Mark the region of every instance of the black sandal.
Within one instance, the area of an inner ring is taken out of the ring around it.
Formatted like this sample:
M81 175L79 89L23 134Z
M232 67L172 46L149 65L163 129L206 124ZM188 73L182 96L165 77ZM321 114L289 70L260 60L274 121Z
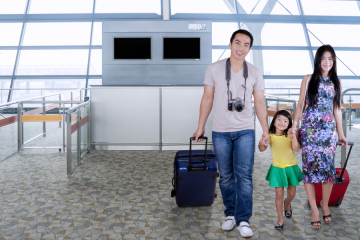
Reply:
M330 213L329 215L325 216L323 216L324 222L328 224L332 222L331 221L331 219L330 220L330 221L327 221L324 219L329 218L333 218L332 217Z
M284 225L284 223L282 224L277 223L275 226L275 229L280 230L282 230Z
M311 222L312 228L315 229L320 229L321 225L321 221L317 221L315 222ZM320 225L313 225L317 223L320 223Z
M291 218L292 214L292 208L290 203L290 206L291 210L287 212L285 209L285 205L286 199L284 201L284 213L287 218Z

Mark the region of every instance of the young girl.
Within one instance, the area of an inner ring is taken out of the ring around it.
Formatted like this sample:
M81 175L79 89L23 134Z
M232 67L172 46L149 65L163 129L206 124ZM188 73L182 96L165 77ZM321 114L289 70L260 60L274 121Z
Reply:
M299 151L300 145L295 135L292 131L287 132L292 126L292 120L288 111L284 110L280 110L275 115L271 123L269 131L270 140L260 140L259 145L259 149L261 152L266 150L268 145L270 144L273 158L273 162L269 169L266 178L270 186L275 187L276 198L275 202L278 215L278 221L274 228L278 229L282 229L284 224L284 219L282 213L284 203L285 217L290 218L292 214L291 202L295 196L296 190L296 186L303 180L302 173L298 165L293 151ZM283 203L284 195L284 187L287 187L287 197Z

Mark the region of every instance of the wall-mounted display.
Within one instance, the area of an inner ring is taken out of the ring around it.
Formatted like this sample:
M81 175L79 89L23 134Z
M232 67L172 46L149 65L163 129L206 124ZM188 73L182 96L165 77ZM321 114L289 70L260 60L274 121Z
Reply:
M114 59L151 59L151 38L114 38Z
M164 38L163 41L164 56L162 57L165 59L200 59L200 38Z

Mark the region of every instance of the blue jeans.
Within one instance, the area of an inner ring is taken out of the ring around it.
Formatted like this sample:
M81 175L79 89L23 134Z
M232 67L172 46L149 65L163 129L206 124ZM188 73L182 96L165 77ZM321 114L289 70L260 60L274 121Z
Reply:
M252 175L254 160L255 136L254 130L242 130L244 131L232 132L212 132L212 139L220 174L220 178L219 183L224 205L226 209L224 212L226 216L234 216L237 227L243 221L249 222L249 220L252 215L253 199L252 195L253 191Z

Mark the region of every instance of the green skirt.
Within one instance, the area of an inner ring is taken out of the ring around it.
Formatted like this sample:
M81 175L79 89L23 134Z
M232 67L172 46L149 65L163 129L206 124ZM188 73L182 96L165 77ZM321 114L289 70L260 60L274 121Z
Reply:
M276 187L283 187L294 186L298 186L301 181L303 180L302 172L299 167L298 165L290 166L292 167L281 168L271 165L267 174L266 179L268 182L269 180L269 186Z

